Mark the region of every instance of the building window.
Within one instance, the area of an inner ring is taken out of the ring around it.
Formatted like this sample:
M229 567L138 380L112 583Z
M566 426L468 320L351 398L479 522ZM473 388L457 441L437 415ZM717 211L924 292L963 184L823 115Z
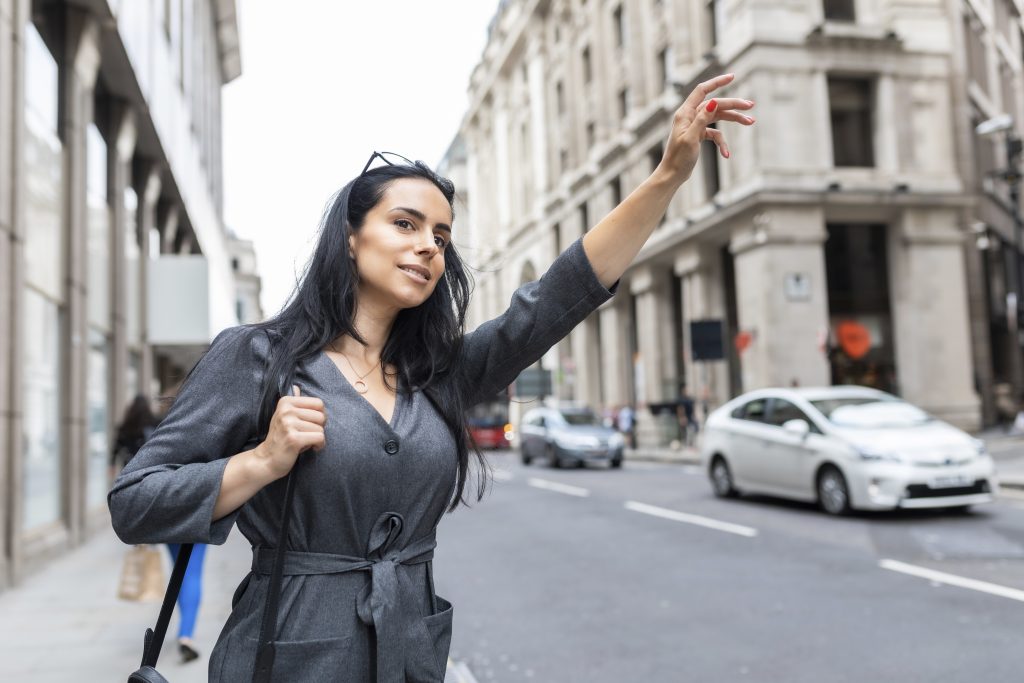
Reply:
M22 334L23 411L22 426L23 460L22 481L17 484L23 487L21 530L28 530L61 520L62 446L60 399L64 391L60 348L64 315L64 264L65 241L63 229L63 148L59 133L58 110L59 89L57 63L33 24L28 24L25 35L25 113L26 133L24 142L25 180L25 219L27 227L25 238L25 283L22 300L22 314L14 328Z
M618 104L620 119L623 120L627 117L629 108L629 97L628 88L622 88L618 94Z
M612 208L617 207L622 201L622 185L620 177L617 176L609 182L609 189Z
M863 78L845 78L831 77L828 83L831 116L832 140L835 167L874 167L873 106L873 81Z
M556 84L556 95L557 111L559 115L564 114L565 110L564 85L560 80Z
M140 235L138 227L138 198L135 190L128 186L124 192L125 225L124 240L125 261L126 333L129 345L135 349L142 345L141 304L143 285L141 275L142 248L139 241Z
M592 148L596 142L596 124L592 121L586 124L586 134L587 144L588 148Z
M705 24L705 33L708 37L709 42L708 45L709 49L715 47L718 42L718 34L717 29L718 21L717 12L718 14L717 0L707 0L705 4L704 18Z
M710 202L720 190L718 149L714 142L710 141L703 141L702 148L700 156L702 163L703 174L704 178L705 196ZM717 124L711 124L709 128L717 128Z
M583 49L582 54L583 76L585 83L590 83L592 79L592 69L590 48L588 46Z
M559 153L560 169L562 173L567 172L569 167L569 153L566 148L562 148Z
M110 418L109 410L110 340L104 333L90 326L86 390L88 461L86 477L86 501L88 506L96 506L104 503L108 489L107 466L110 448L108 425Z
M987 51L982 36L984 28L979 20L969 10L964 14L963 21L964 35L967 45L968 76L984 91L988 91L988 80Z
M833 21L838 21L851 22L855 21L855 13L854 0L824 0L824 16L826 20Z
M616 46L620 48L625 45L625 28L623 10L621 3L613 11L613 20L615 32Z
M660 143L652 147L648 152L648 158L650 166L650 172L653 173L658 167L661 161L663 154L662 145Z
M589 219L587 203L585 201L580 204L578 211L581 228L581 234L586 233L589 228Z
M670 70L671 48L666 47L658 52L657 59L657 69L660 87L663 92L668 87L670 79Z

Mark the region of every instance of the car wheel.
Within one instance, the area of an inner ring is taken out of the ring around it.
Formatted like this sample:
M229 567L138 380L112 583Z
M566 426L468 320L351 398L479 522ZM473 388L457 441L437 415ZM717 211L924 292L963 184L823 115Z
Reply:
M622 458L613 458L609 464L611 468L621 468L622 464Z
M551 467L556 469L561 468L561 462L557 456L554 446L552 444L548 444L545 451L546 456Z
M524 465L528 465L532 462L532 457L528 455L524 447L520 452L521 456L521 460Z
M825 512L834 515L842 515L849 512L849 490L844 476L836 467L827 467L819 474L817 486L818 500L820 505Z
M714 493L719 498L735 497L738 493L734 485L731 472L725 460L722 456L716 456L712 463L710 470L710 477Z

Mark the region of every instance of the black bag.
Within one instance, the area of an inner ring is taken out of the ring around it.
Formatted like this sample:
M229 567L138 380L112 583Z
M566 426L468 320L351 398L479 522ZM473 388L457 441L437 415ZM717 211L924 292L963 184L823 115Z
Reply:
M274 659L274 640L278 618L279 596L281 587L286 543L286 536L294 491L294 467L286 482L285 500L282 512L277 548L261 624L259 643L253 677L253 683L270 683ZM128 683L170 683L167 679L155 669L174 606L177 599L194 544L182 544L169 581L155 629L147 629L144 639L144 652L140 668L129 676Z

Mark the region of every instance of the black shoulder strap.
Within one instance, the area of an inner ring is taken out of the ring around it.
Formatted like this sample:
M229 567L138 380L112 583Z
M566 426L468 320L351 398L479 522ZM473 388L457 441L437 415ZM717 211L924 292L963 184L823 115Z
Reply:
M278 621L279 603L283 573L288 526L291 515L292 501L294 494L294 473L297 468L293 467L287 478L285 497L281 518L281 524L277 542L278 546L275 553L275 557L262 618L256 660L253 677L253 683L270 683L273 664L275 655L274 648Z
M146 629L142 666L155 667L159 656L169 623L183 580L184 575L193 549L193 544L181 544L158 618L155 630Z

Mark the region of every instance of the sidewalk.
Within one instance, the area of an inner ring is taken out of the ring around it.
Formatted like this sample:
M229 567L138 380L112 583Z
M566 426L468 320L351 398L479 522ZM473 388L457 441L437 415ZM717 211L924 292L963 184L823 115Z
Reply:
M18 586L0 592L0 681L7 683L65 683L69 680L102 683L124 681L139 666L145 629L155 624L160 602L137 603L118 600L116 594L123 558L127 549L110 530L102 531L83 545L56 560ZM203 575L203 597L194 637L203 656L185 665L180 662L176 646L177 610L172 620L157 669L174 683L205 683L209 654L230 611L230 599L237 584L248 571L252 555L246 539L235 528L224 546L210 546L207 550ZM452 683L475 683L467 668L451 662L446 680ZM165 554L165 575L169 578L171 566L169 554Z
M995 461L1000 485L1008 489L1024 490L1024 434L1009 434L999 430L987 430L975 435L986 443L987 448ZM683 447L675 449L667 447L656 448L648 447L625 450L626 460L699 465L699 450L694 447Z

